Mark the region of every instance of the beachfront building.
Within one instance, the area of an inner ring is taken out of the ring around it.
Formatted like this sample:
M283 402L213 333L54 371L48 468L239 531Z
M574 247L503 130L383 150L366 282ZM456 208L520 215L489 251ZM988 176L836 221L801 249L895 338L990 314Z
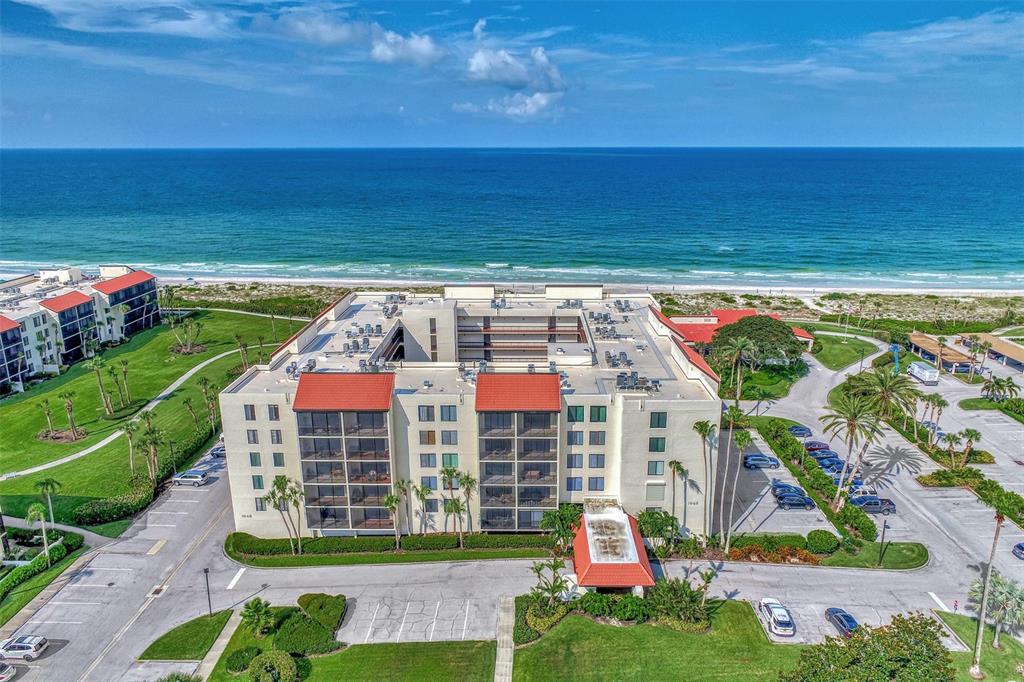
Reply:
M648 509L670 510L690 533L706 533L716 462L715 448L704 449L692 426L699 420L719 422L718 377L669 324L650 295L611 295L600 286L547 286L542 293L500 295L493 286L446 286L442 295L357 291L336 302L273 353L268 364L252 367L220 394L228 470L236 529L264 537L284 537L287 532L282 515L263 500L276 477L285 476L305 491L300 526L304 535L392 534L394 526L384 502L400 479L431 491L422 502L413 494L399 506L398 522L401 533L453 531L455 519L445 514L443 498L456 497L468 502L467 531L538 531L543 513L563 503L605 498L633 514ZM444 474L454 469L477 481L470 495ZM689 485L673 478L673 460L688 470Z
M713 309L706 315L694 315L672 316L670 320L675 329L682 334L687 344L691 345L711 343L716 333L720 328L734 323L744 318L758 315L757 309ZM795 337L805 344L809 353L815 341L813 335L801 328L793 326L792 330ZM772 313L767 315L775 319L781 319L779 315Z
M89 355L92 343L109 344L119 343L136 332L159 322L160 316L155 277L147 272L124 266L101 266L97 274L84 274L76 267L48 269L2 282L0 288L0 348L4 365L0 372L0 392L20 391L31 378L56 374L60 368L81 360Z

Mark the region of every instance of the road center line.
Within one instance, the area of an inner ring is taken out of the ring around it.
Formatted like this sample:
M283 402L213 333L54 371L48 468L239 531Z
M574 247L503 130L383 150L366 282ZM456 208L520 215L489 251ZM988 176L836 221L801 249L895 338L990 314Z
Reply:
M934 592L928 592L928 595L937 603L941 610L945 612L949 612L950 610L937 596Z
M408 612L412 602L408 602L397 634L396 642L400 641L400 637L405 624Z
M376 616L379 610L381 603L379 600L375 609L368 628L366 635L364 639L364 643L368 642Z
M229 583L226 589L229 590L233 589L247 568L241 567L236 573L232 579Z

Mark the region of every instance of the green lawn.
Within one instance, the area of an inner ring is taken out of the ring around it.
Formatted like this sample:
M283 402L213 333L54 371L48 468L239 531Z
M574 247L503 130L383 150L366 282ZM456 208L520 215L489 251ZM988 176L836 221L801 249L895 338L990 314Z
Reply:
M249 679L245 676L236 677L227 670L226 658L233 652L248 646L254 646L263 651L273 650L273 633L268 634L261 638L255 637L251 630L240 624L233 634L210 676L206 682L225 682L237 679L241 681ZM292 613L299 609L295 607L273 607L273 611L279 624Z
M1024 326L1009 329L1001 333L1000 336L1007 337L1024 336Z
M852 324L848 327L845 325L828 322L808 322L796 320L785 320L790 324L804 329L810 332L823 331L843 333L858 334L865 336L873 336L872 330L858 327Z
M927 548L922 544L914 542L887 542L881 568L890 569L911 569L920 567L926 564L929 556ZM879 551L881 546L879 542L867 542L857 554L853 555L841 550L825 559L820 563L827 566L865 568L878 568Z
M816 339L821 345L821 350L814 355L816 359L829 369L837 371L859 362L862 357L867 357L877 351L877 347L873 344L863 340L854 338L823 335L817 335Z
M163 635L155 641L139 656L139 660L201 660L209 651L220 634L231 615L231 608L215 613L211 616L201 616L176 627Z
M4 624L12 618L55 579L82 554L88 550L88 546L83 546L63 559L46 571L35 576L19 586L0 602L0 625Z
M333 682L337 680L358 680L381 679L404 680L450 680L488 682L494 679L496 641L438 641L388 644L357 644L337 653L311 659L312 672L305 682Z
M401 553L388 552L321 554L266 556L247 556L228 551L230 557L247 565L259 567L292 567L346 565L384 564L452 561L472 561L492 559L511 559L544 558L550 556L550 552L539 548L503 548L499 549L446 550L430 551L405 551Z
M104 420L95 374L79 362L61 376L46 381L24 393L0 401L0 420L5 426L0 432L0 473L28 468L74 453L99 441L118 429L127 418ZM247 315L218 312L196 313L194 320L204 325L199 340L207 348L200 354L181 356L169 352L175 338L166 324L136 334L127 343L103 352L102 356L109 366L117 367L120 360L129 360L129 383L132 399L149 400L189 369L213 356L236 347L234 334L240 334L250 344L250 355L254 357L258 336L265 336L265 343L272 342L269 319ZM67 420L59 394L69 390L74 392L74 415L77 426L86 430L88 435L72 443L57 443L36 439L37 434L46 429L46 419L37 404L45 398L49 399L55 429L67 429ZM104 375L104 381L116 406L118 397L109 377Z
M580 616L569 616L534 643L515 651L513 679L518 681L551 680L724 680L776 679L780 671L794 668L802 649L801 645L773 645L768 640L750 605L741 601L720 602L714 614L712 632L705 634L679 633L664 627L649 625L618 627L599 624Z
M988 680L999 682L1019 680L1024 676L1017 667L1024 664L1024 646L1007 633L1003 632L1000 641L1003 650L995 650L991 645L994 635L994 627L987 625L985 630L981 661L982 670ZM939 612L939 616L972 651L953 653L958 681L967 682L972 679L968 673L973 657L973 648L977 640L977 619L968 616Z
M1024 417L1021 416L1007 410L999 403L983 397L969 398L961 400L958 405L961 409L968 410L999 410L1011 418L1024 423Z

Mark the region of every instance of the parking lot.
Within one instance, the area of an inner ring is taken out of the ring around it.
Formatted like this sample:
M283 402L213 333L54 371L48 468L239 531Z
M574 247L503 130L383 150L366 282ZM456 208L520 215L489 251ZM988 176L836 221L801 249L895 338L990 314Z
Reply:
M493 639L496 625L497 599L439 598L397 598L390 596L372 597L364 595L356 598L350 607L339 633L339 640L357 643Z

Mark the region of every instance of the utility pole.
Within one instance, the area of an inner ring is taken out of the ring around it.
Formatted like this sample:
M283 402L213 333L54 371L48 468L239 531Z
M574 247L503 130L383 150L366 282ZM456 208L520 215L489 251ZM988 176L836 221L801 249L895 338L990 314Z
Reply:
M204 568L203 570L205 579L207 596L208 600L208 611L210 616L212 616L212 601L210 592L209 579L209 568Z

